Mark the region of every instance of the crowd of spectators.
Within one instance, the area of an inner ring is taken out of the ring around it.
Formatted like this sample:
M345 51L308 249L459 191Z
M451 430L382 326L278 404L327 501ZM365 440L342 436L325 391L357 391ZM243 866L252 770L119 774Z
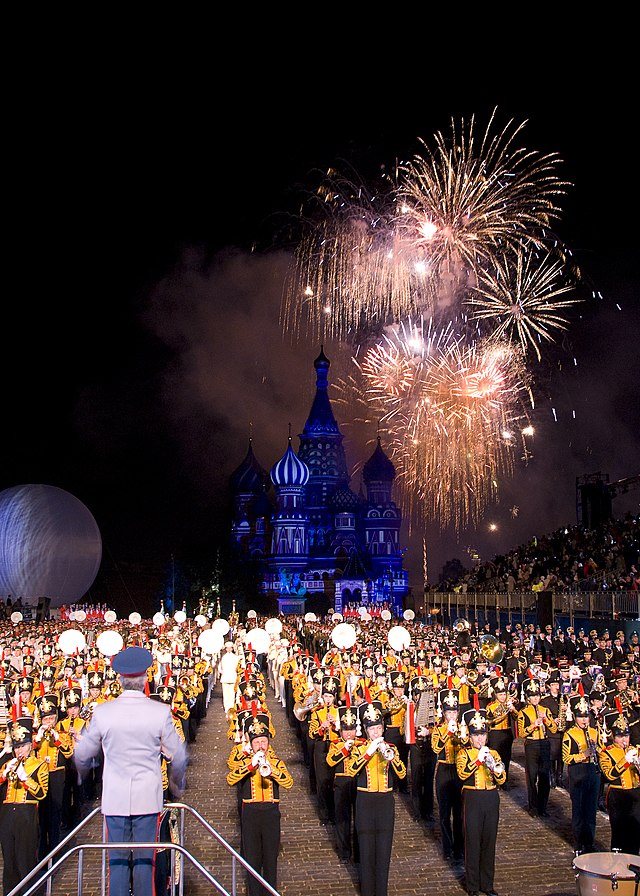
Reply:
M588 529L580 526L562 527L547 535L536 537L503 555L499 555L454 579L443 582L438 590L490 592L537 591L638 591L640 587L640 530L638 517L628 513L623 519L608 521L597 529Z

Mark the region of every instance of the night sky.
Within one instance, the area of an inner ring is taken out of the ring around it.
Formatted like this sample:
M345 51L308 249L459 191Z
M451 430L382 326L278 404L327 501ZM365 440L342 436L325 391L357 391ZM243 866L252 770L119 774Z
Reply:
M382 71L344 65L330 76L270 70L267 56L250 68L253 87L215 67L181 76L174 70L116 77L103 68L49 70L36 90L22 86L9 111L9 164L5 166L6 286L4 309L3 437L0 447L0 489L31 482L55 485L74 493L94 514L103 537L103 565L114 571L134 603L141 598L142 569L152 582L170 566L212 553L217 540L228 531L226 480L245 455L250 434L257 459L267 470L285 452L290 423L296 449L309 410L315 386L313 363L320 345L284 340L277 316L290 253L276 246L314 172L347 162L367 179L418 151L418 142L473 114L483 126L496 105L500 123L528 121L521 142L530 149L558 153L564 162L558 174L572 183L557 230L592 283L595 296L572 311L570 329L535 371L538 389L532 460L502 484L502 497L477 530L457 534L432 524L426 530L430 579L436 581L443 563L454 556L470 567L470 547L486 560L532 537L576 522L575 477L601 471L613 481L640 473L639 403L637 377L640 300L637 264L637 174L628 113L632 83L620 62L603 70L577 52L560 70L521 77L480 73L456 88L381 85ZM351 429L336 407L353 469L370 455L376 433ZM405 535L411 586L422 589L422 532ZM614 501L616 515L639 508L640 489ZM325 346L336 376L345 361L338 346ZM92 593L96 600L109 600L98 578ZM358 472L350 485L359 491Z

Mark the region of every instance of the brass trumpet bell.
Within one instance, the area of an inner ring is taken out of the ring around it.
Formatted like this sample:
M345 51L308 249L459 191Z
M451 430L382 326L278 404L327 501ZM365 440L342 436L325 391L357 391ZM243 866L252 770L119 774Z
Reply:
M496 636L489 634L484 634L479 641L479 652L486 661L491 664L496 664L502 661L504 652L501 644Z
M470 624L468 620L464 618L460 617L455 620L453 624L453 630L458 633L461 633L470 630Z

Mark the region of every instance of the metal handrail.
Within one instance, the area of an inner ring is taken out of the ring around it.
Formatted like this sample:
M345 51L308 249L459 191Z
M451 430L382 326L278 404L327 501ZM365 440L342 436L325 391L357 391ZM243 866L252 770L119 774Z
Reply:
M55 857L101 810L97 807L42 860L5 896L29 896L46 883L46 895L51 896L52 877L74 854L78 853L78 896L82 896L83 890L84 856L86 850L102 850L101 883L101 895L106 895L106 851L117 849L130 851L149 850L159 851L166 849L171 850L171 895L176 896L175 870L176 854L182 854L205 879L223 896L237 896L237 867L238 863L273 896L281 896L193 807L183 803L174 802L163 805L165 810L176 809L180 810L180 843L168 842L105 842L106 823L103 819L102 843L86 843L73 846L54 862ZM231 856L231 894L183 845L186 812L192 816ZM180 875L178 895L184 895L184 875ZM23 889L29 881L34 881L28 889Z

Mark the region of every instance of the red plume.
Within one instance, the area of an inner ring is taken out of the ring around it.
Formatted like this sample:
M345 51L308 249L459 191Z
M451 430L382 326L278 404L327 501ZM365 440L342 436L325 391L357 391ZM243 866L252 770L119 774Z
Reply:
M248 708L247 702L245 696L241 694L241 710L246 711Z
M318 653L314 654L314 662L317 668L319 668L321 664L318 656L317 654Z
M253 700L251 705L251 709L253 718L257 718L257 701Z
M532 680L534 679L534 676L533 672L529 666L527 669L527 674L529 679Z
M44 696L45 692L44 684L41 680L39 688L40 692L40 696Z
M169 666L167 673L164 684L165 687L169 687L172 675L171 674L171 669Z
M364 685L364 693L365 699L367 703L371 703L371 697L370 692L368 686Z
M580 696L583 697L585 696L584 689L582 682L580 681L578 685L578 688Z
M18 714L18 709L16 704L12 704L11 709L11 717L13 722L15 723L17 722Z
M439 654L439 647L437 643L435 649L436 656L440 655Z
M452 688L452 677L450 674L447 678L447 687L450 691Z
M149 683L148 679L145 681L144 692L146 696L150 696L150 690Z
M350 708L351 704L350 692L349 694L348 690L345 695L345 703L347 708Z
M73 686L73 680L70 676L68 679L68 687L70 690Z
M474 693L474 708L477 712L480 708L479 699L477 693Z
M623 714L623 710L621 702L619 697L615 697L615 702L618 713L622 715Z

